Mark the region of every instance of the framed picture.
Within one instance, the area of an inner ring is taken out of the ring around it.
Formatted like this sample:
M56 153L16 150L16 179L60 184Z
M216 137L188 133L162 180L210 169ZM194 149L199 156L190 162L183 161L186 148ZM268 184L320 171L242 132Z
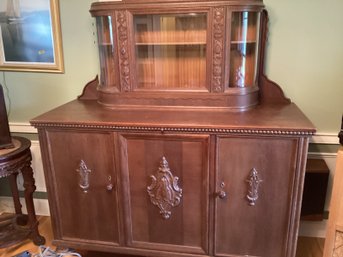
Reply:
M0 70L7 71L21 71L44 72L50 72L63 73L64 71L61 34L59 12L59 4L58 0L0 0Z

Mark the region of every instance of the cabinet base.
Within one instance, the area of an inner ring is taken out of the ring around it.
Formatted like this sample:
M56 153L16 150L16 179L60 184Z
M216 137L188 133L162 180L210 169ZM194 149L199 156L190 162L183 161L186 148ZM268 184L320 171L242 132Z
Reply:
M193 254L186 253L172 252L153 250L141 249L125 247L120 247L115 244L111 245L109 244L103 245L88 243L90 242L76 241L54 240L52 244L61 247L77 249L82 249L82 251L92 251L108 253L112 253L123 254L127 257L133 256L140 257L144 256L155 257L211 257L211 255Z

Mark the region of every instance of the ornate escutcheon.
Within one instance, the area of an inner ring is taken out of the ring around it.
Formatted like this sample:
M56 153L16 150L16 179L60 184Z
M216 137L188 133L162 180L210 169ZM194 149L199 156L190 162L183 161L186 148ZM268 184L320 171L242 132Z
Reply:
M246 181L248 182L249 186L248 192L247 196L246 196L248 200L250 205L253 206L255 205L258 198L259 198L259 194L258 193L260 184L263 180L260 179L257 170L254 168L253 168L250 173L248 178Z
M181 201L182 195L182 189L178 185L178 177L174 177L170 170L168 163L165 157L162 157L157 173L156 177L153 175L150 176L152 180L151 185L147 187L147 191L150 197L151 202L155 205L160 209L160 213L164 219L169 219L171 215L171 208L179 205Z
M90 185L89 182L89 174L91 171L87 166L84 160L81 160L79 166L80 167L76 170L79 174L80 175L79 186L83 191L85 193L87 193L88 190Z

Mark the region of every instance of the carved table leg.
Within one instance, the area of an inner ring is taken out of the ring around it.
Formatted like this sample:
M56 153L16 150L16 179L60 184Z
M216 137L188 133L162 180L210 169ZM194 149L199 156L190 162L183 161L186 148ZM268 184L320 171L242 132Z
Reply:
M10 184L12 195L13 200L14 204L15 212L18 217L17 220L17 224L21 225L23 226L27 224L27 216L22 214L22 206L20 202L19 191L18 192L17 180L18 172L15 172L8 177Z
M28 223L31 227L32 230L31 235L32 241L33 239L34 244L39 245L43 245L45 242L45 238L40 235L38 229L38 223L35 212L33 200L33 194L36 189L34 177L33 179L33 171L31 167L30 162L22 168L22 172L24 180L25 196L25 200L27 208L28 216Z
M21 211L22 206L20 202L19 195L19 193L17 185L17 179L18 173L14 173L8 178L9 180L12 193L12 199L13 197L15 211L17 215L21 215L22 213L22 209Z

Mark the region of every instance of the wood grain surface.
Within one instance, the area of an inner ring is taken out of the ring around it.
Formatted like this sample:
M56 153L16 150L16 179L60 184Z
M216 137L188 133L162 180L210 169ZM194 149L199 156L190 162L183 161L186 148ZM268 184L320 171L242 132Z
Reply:
M324 238L300 237L299 236L298 241L297 252L296 257L323 257ZM30 240L26 240L21 243L11 247L3 249L0 249L0 257L11 257L26 250L32 253L38 253L38 247L33 244ZM45 246L50 247L54 250L57 249L52 245L53 234L51 224L50 217L44 216L38 216L39 226L39 230L41 234L45 237L46 241ZM84 257L129 257L131 256L109 253L104 253L87 251L77 251Z

